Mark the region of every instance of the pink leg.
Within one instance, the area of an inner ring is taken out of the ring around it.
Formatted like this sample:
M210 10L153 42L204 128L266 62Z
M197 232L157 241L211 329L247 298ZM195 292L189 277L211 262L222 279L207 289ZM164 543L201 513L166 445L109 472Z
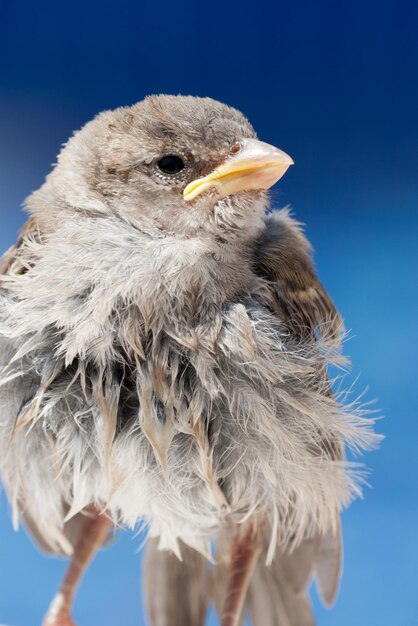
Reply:
M260 539L251 522L242 531L238 531L233 540L231 547L231 558L227 594L224 603L221 622L221 626L239 626L246 595L253 571L256 564L262 548Z
M77 586L84 572L96 551L103 543L108 535L111 523L108 518L104 515L99 514L95 508L92 507L87 510L86 515L81 525L79 537L68 570L59 591L53 600L44 619L43 626L75 626L71 616L71 609L72 603Z

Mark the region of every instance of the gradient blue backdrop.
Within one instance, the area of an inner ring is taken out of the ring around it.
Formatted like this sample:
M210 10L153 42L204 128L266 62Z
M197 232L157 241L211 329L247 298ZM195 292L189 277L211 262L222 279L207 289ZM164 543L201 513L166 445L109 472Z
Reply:
M60 146L72 132L102 109L133 103L148 93L177 93L212 96L238 107L249 116L261 138L289 151L296 163L273 193L277 207L290 203L314 244L319 272L353 332L345 350L352 357L354 374L361 374L357 389L370 385L369 398L376 398L384 418L377 427L387 437L380 451L367 456L373 487L344 514L345 568L341 592L332 613L322 608L313 593L318 624L324 626L416 626L418 622L417 376L418 162L418 48L416 3L387 0L339 3L335 0L276 2L178 2L27 2L0 1L0 249L10 246L24 217L18 209L24 197L41 183ZM41 556L23 533L12 533L4 494L0 502L0 623L15 626L37 626L65 568L65 562ZM77 599L75 614L80 626L133 626L145 623L139 590L140 570L139 538L124 532L113 547L102 552L89 571Z

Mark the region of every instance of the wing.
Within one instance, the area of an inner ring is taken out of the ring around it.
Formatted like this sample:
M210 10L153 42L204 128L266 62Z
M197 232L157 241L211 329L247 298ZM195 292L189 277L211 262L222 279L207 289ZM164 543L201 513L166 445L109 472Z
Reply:
M338 346L343 328L342 320L331 299L316 274L311 257L311 247L297 222L290 217L287 210L272 213L266 219L266 228L259 240L256 250L256 272L267 281L270 308L288 327L291 332L303 339L328 339ZM278 555L270 569L260 564L258 574L260 585L267 577L269 582L264 587L264 610L274 623L276 613L284 610L288 602L289 624L310 624L310 614L305 596L306 587L314 572L324 604L331 605L336 595L341 571L342 549L340 522L337 518L335 529L320 537L305 541L291 554ZM331 445L328 441L323 447L334 459L341 459L343 454L340 443L336 441ZM297 618L299 610L305 617ZM281 597L283 606L277 606ZM324 368L323 376L328 377ZM265 624L269 623L266 616ZM278 584L281 589L277 591Z
M310 253L312 248L301 230L299 223L292 219L287 210L271 213L266 219L266 228L258 242L256 250L256 272L269 281L272 308L289 327L294 332L302 336L317 334L327 335L337 340L343 328L342 321L332 301L315 273Z

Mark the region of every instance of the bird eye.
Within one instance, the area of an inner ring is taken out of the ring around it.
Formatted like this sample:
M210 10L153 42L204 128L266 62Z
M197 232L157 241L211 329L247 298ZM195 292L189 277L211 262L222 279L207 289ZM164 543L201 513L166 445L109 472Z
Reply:
M176 155L169 154L161 158L157 163L158 168L164 173L173 175L178 173L184 169L185 165L184 161L180 156Z

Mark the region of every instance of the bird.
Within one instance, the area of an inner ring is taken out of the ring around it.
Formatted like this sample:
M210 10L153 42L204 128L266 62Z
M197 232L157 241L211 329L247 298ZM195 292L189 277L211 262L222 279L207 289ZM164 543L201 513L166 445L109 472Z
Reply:
M347 450L362 451L376 445L372 419L333 390L328 364L341 364L342 319L315 271L310 244L289 209L273 208L268 192L294 162L287 153L259 139L247 118L236 109L207 97L153 95L136 104L102 112L69 139L44 183L24 202L29 218L14 246L3 257L0 268L0 475L10 501L15 527L21 520L44 552L69 556L68 572L45 615L43 626L73 626L72 605L78 582L96 552L121 528L147 528L147 544L144 565L144 590L150 626L203 626L210 603L216 606L222 626L239 626L248 614L255 626L310 626L315 622L306 591L313 576L325 604L332 604L339 586L342 556L340 511L361 493L361 472L347 457Z

